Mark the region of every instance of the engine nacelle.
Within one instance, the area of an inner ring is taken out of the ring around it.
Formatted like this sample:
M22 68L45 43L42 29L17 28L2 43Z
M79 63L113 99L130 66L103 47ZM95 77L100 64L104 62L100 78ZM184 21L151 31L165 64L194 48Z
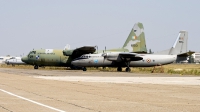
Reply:
M115 52L111 53L105 53L103 54L104 58L105 58L110 61L121 61L121 58L119 57L119 53Z
M63 54L66 56L71 56L73 52L73 50L63 50Z

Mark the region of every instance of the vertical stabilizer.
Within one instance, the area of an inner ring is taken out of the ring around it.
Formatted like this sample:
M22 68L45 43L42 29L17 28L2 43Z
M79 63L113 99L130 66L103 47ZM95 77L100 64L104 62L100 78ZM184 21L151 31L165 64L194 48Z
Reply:
M145 37L144 31L143 24L138 22L138 23L135 24L130 33L126 41L123 46L124 49L128 49L129 52L147 53L147 51Z
M188 36L188 32L186 31L180 31L178 36L174 44L169 53L170 54L176 55L179 54L186 53L187 51L187 46Z
M170 49L155 53L155 54L159 54L172 55L177 55L182 54L187 52L187 46L188 36L188 32L186 31L180 31L176 40L172 47Z

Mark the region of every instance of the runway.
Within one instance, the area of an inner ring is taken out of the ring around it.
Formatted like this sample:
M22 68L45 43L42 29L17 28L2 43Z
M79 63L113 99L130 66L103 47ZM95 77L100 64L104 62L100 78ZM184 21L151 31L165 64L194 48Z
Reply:
M43 112L65 112L63 111L70 112L114 112L132 112L134 111L139 112L143 111L178 112L187 111L198 112L200 109L200 77L194 76L169 75L167 74L143 74L120 72L91 72L56 70L40 70L18 69L12 69L0 68L0 112L16 112L29 111L34 112L38 111Z

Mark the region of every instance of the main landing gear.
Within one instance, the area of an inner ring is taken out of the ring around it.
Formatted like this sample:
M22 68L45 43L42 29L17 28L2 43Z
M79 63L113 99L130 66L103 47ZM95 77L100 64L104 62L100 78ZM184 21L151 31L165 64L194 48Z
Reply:
M121 57L121 61L122 59L125 63L127 67L126 70L126 72L130 72L131 70L129 66L130 66L130 64L131 58L125 58ZM119 67L118 66L117 71L122 71L122 69L123 68Z
M131 70L128 66L126 69L126 72L130 72Z
M130 67L127 67L125 71L128 72L132 71L131 70ZM120 68L119 66L117 69L118 72L121 72L122 70L121 66Z
M122 67L118 67L117 70L119 72L123 71L122 70Z
M38 66L36 65L34 65L34 69L38 69Z
M81 68L84 70L82 71L87 71L87 68L85 67Z
M130 72L131 70L129 66L130 65L130 61L126 61L128 62L125 62L127 66L126 71L126 72Z

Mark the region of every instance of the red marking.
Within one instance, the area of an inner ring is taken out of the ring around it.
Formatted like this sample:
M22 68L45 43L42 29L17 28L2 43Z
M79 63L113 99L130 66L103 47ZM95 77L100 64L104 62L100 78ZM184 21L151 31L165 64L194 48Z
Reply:
M148 59L146 60L148 64L149 63L151 62L151 59Z

